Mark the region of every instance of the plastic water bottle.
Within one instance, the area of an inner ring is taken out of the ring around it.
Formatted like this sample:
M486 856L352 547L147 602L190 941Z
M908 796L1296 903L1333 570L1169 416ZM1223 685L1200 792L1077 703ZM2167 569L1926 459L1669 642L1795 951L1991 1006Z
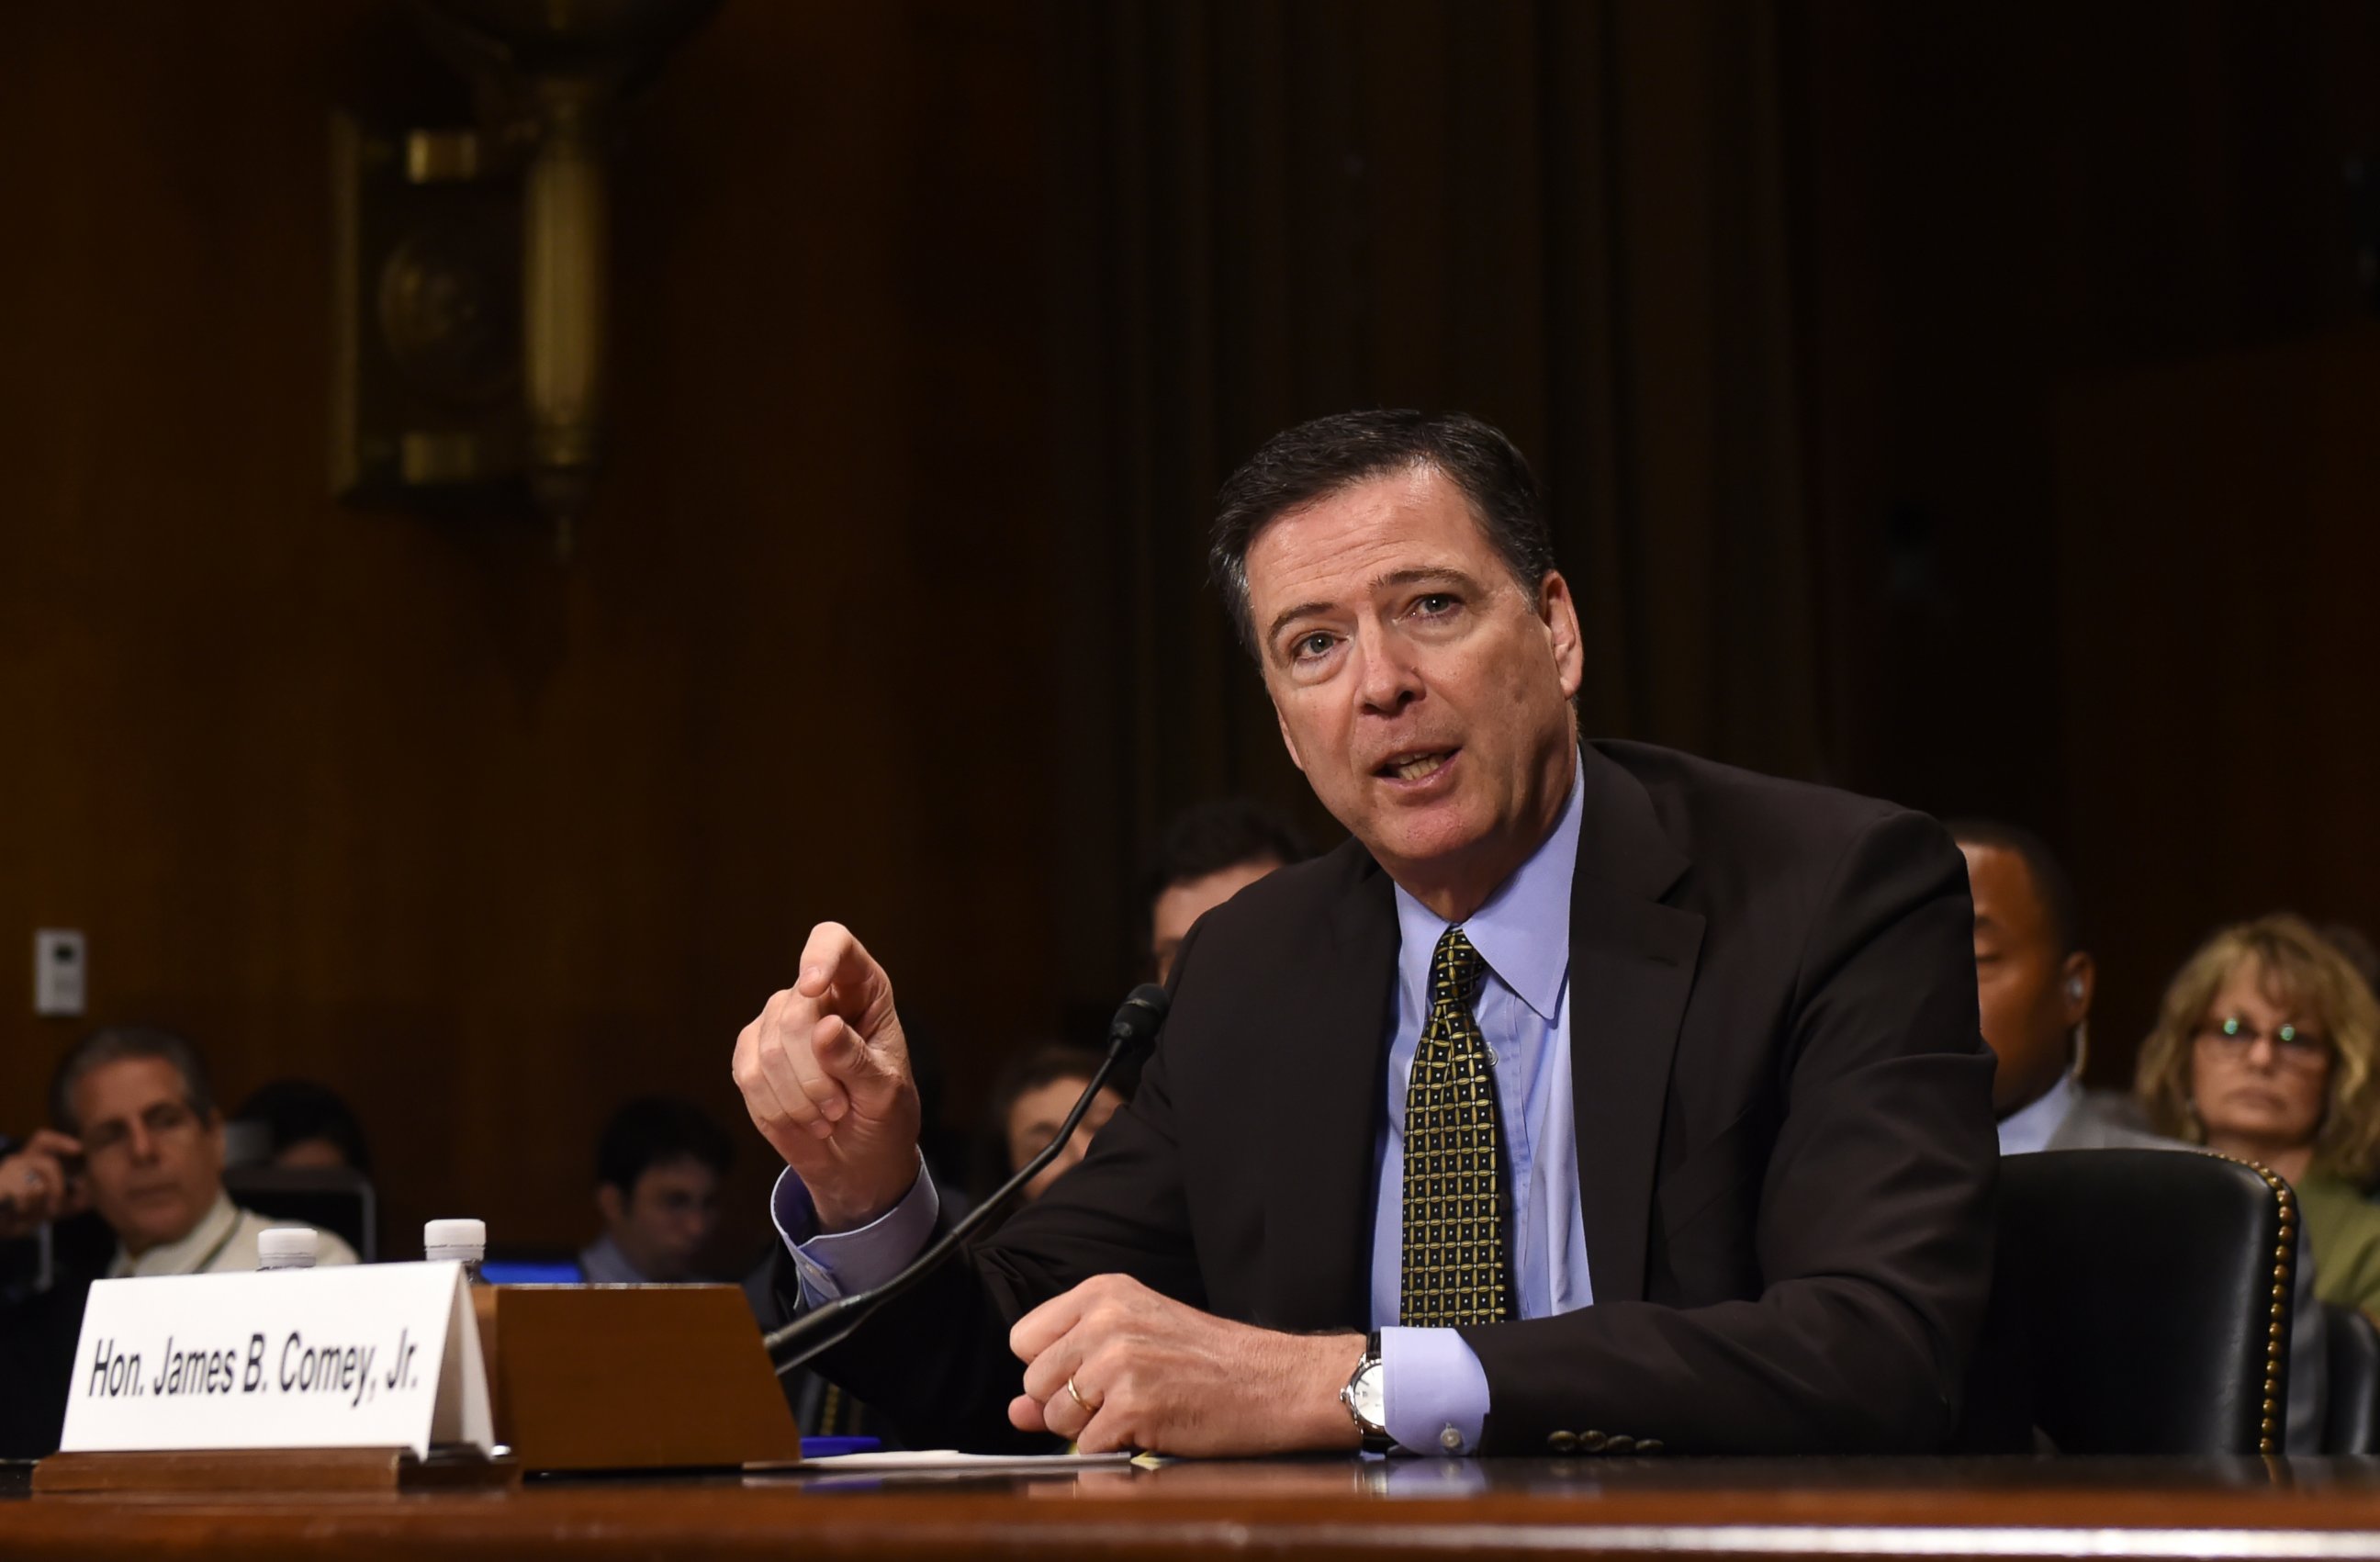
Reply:
M319 1250L319 1238L314 1228L300 1226L267 1227L258 1234L259 1272L311 1269L316 1265Z
M432 1262L461 1262L467 1284L485 1285L482 1271L486 1247L486 1222L474 1218L432 1219L425 1224L423 1238L426 1260Z

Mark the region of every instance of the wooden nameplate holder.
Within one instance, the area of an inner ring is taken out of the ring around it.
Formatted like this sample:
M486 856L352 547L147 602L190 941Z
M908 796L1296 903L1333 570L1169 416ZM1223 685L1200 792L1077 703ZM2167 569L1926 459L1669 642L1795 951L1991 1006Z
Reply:
M723 1468L799 1461L800 1437L742 1293L733 1286L480 1287L469 1290L488 1378L497 1455L439 1447L424 1461L404 1446L57 1453L39 1462L30 1483L34 1494L237 1491L377 1492L517 1486L525 1471Z
M518 1487L524 1471L519 1460L507 1455L490 1458L473 1451L450 1455L439 1449L425 1462L405 1447L55 1453L39 1461L32 1473L31 1491L37 1495L146 1492L180 1493L294 1491L358 1493Z
M528 1471L738 1467L746 1463L798 1461L799 1434L742 1293L732 1285L633 1287L535 1286L475 1287L472 1293L490 1382L496 1437Z

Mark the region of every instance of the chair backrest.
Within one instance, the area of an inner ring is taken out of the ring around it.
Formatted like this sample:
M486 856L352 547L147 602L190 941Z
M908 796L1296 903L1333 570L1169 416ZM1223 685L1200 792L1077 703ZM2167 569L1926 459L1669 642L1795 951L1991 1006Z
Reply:
M1968 1382L1968 1408L1959 1442L1965 1448L2019 1448L2045 1437L2060 1451L2080 1454L2258 1454L2282 1451L2297 1214L2294 1196L2280 1178L2234 1159L2187 1151L2106 1149L2012 1155L2001 1163L1995 1279L1981 1343Z
M2360 1309L2325 1303L2321 1309L2325 1335L2327 1381L2323 1452L2326 1454L2370 1454L2380 1451L2380 1330Z
M335 1233L349 1244L364 1263L377 1260L377 1206L373 1185L365 1176L346 1167L283 1168L267 1165L226 1167L223 1184L234 1202L273 1219L299 1223Z

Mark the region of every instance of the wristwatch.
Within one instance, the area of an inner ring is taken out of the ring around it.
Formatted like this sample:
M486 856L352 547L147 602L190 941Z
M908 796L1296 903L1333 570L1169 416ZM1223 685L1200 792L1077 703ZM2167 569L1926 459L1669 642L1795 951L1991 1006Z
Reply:
M1382 1368L1380 1333L1374 1330L1366 1338L1365 1353L1339 1396L1361 1434L1361 1448L1366 1453L1386 1454L1398 1446L1385 1426L1385 1393Z

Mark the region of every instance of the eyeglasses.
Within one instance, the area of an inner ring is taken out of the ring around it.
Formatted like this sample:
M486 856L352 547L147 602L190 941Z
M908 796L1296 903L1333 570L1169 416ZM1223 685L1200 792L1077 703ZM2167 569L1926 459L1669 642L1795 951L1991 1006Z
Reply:
M2204 1023L2197 1033L2199 1043L2212 1044L2221 1056L2244 1060L2258 1041L2271 1040L2276 1062L2303 1071L2314 1070L2327 1061L2332 1052L2328 1043L2320 1036L2288 1022L2269 1031L2258 1030L2236 1015Z

